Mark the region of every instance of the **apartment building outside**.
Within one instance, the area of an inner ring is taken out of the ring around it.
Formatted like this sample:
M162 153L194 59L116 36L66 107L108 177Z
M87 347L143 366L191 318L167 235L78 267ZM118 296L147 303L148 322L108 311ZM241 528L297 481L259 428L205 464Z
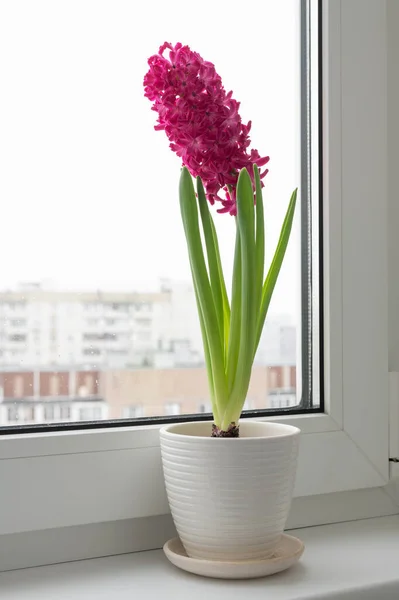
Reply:
M116 371L106 371L101 374L101 394L107 401L109 408L109 418L114 418L188 414L210 412L211 410L206 372L204 368L185 368L183 369L171 369ZM255 366L253 370L245 408L249 410L271 408L269 396L284 391L292 393L291 406L296 405L295 388L296 376L295 367L275 367Z
M0 372L0 425L67 422L180 415L185 414L199 414L211 411L206 372L203 367L186 367L182 368L151 369L147 368L114 370L110 369L77 371L72 369L63 371L43 370ZM283 366L268 367L264 366L254 366L245 409L285 408L296 404L295 385L296 376L295 367Z
M55 290L38 284L22 285L16 290L0 292L0 425L133 418L210 412L210 406L200 331L192 286L186 283L163 281L158 291L149 293L96 291L83 293ZM296 405L296 330L285 317L267 321L255 362L251 384L245 409L284 408Z
M108 406L100 392L100 373L96 371L77 371L73 370L57 372L49 369L45 370L0 372L0 425L9 425L43 423L96 420L108 419Z
M13 366L87 366L104 366L114 367L142 366L150 362L157 344L157 330L155 324L161 320L162 308L169 300L169 294L164 292L143 294L131 292L122 293L106 292L86 292L82 293L42 289L40 285L26 285L17 290L0 293L0 367Z

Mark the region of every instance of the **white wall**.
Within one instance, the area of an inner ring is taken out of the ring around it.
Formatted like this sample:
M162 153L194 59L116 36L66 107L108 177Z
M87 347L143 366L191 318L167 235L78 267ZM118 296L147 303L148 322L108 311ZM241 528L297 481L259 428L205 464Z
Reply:
M388 227L389 293L389 364L390 370L399 370L399 34L399 0L387 0L388 33L388 161L388 195L389 199L388 212L389 223ZM372 169L373 155L373 149L370 148L370 165L364 167ZM370 282L372 285L372 273Z

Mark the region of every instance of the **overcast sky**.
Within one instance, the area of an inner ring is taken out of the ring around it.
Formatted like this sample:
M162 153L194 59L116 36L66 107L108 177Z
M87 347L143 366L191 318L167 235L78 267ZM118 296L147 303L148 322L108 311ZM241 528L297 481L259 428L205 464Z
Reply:
M91 289L96 288L155 289L160 277L189 281L190 277L177 196L180 162L170 150L164 133L153 131L156 117L143 93L142 79L147 69L147 59L165 41L185 43L214 63L226 86L241 103L241 118L252 121L252 146L271 158L265 183L267 260L271 258L291 192L300 182L299 111L299 0L264 0L250 4L229 0L206 0L192 4L186 0L156 0L139 4L130 0L4 0L0 1L0 144L1 252L0 289L22 281L53 279L60 288ZM270 311L277 313L290 313L296 319L299 303L299 218ZM234 247L234 220L227 214L216 218L226 270L229 276Z

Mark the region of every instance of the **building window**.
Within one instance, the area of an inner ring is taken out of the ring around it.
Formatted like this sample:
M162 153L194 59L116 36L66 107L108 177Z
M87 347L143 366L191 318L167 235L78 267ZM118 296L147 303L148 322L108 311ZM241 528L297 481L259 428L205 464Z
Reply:
M71 418L71 409L69 405L61 405L60 408L59 412L59 416L61 421L69 421Z
M88 356L97 356L101 355L101 349L97 348L90 348L86 349L83 349L83 355Z
M134 305L136 312L140 312L142 311L147 312L151 312L153 308L153 304L150 302L141 302Z
M97 420L101 419L102 415L102 412L101 407L98 406L93 408L93 420Z
M98 341L102 339L102 334L96 333L84 333L83 336L83 341Z
M106 354L107 352L107 356L112 357L127 357L129 353L128 350L124 349L107 349Z
M101 339L109 341L112 340L116 340L116 334L114 333L104 333L103 335L102 333Z
M211 403L207 402L205 402L198 405L198 412L201 413L210 413L212 412L212 408Z
M96 302L87 302L89 303L85 303L84 306L85 310L89 312L94 312L98 311L101 307L101 304L100 304Z
M79 420L83 421L86 420L91 420L92 415L92 411L91 408L86 408L88 407L79 409Z
M181 409L181 407L179 403L166 403L164 407L164 414L169 416L173 416L180 415Z
M10 310L15 311L13 310L21 309L25 307L25 302L21 300L22 301L12 301L5 303L5 307L6 307Z
M9 322L11 326L18 327L26 327L26 320L24 319L10 319Z
M269 402L271 408L278 409L287 408L292 407L297 405L297 401L295 389L280 389L276 390L272 390L269 394L268 398Z
M79 420L84 421L100 420L102 416L102 411L100 406L96 406L98 407L84 407L79 409Z
M19 407L15 405L14 405L7 408L7 418L8 422L17 422L19 419Z
M13 334L9 336L9 341L16 342L26 342L26 335L22 334Z
M137 418L144 417L144 409L143 405L138 404L136 405L130 405L123 407L122 412L122 418Z
M44 405L44 412L43 410L44 416L44 420L45 422L52 421L55 419L55 409L54 405L50 404L48 405Z
M135 321L136 324L145 327L149 327L151 326L152 320L148 318L140 317L141 318L136 318Z
M24 422L34 422L35 420L35 409L33 406L29 406L24 408L23 419L24 417Z
M128 313L129 311L129 304L123 303L112 303L109 307L112 311L122 313Z

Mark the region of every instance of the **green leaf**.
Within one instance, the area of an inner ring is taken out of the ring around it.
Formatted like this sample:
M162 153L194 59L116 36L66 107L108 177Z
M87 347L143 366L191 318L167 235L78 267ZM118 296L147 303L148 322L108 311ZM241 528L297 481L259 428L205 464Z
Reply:
M225 281L219 249L219 246L216 229L211 214L210 216L210 220L214 242L216 257L218 268L221 287L223 311L223 327L224 349L224 361L226 367L227 361L227 356L229 340L230 328L230 314L231 314L229 301L227 293Z
M208 384L210 393L211 404L214 417L214 421L216 425L220 426L220 420L218 410L215 399L214 381L211 357L210 354L209 343L207 333L205 326L204 319L201 307L198 296L198 291L193 276L194 287L197 306L199 317L202 336L203 341L205 361L208 380Z
M241 300L240 323L240 336L237 366L234 383L227 410L222 418L222 427L229 426L227 422L232 415L240 415L249 384L254 353L254 349L256 318L255 306L256 296L256 256L255 233L255 219L254 198L251 179L245 167L239 174L237 185L237 223L240 235L241 253Z
M198 208L192 178L187 168L182 168L179 187L180 207L188 250L194 285L202 319L207 341L204 346L208 345L214 385L215 402L220 415L227 401L227 384L224 369L224 357L222 344L218 329L218 321L210 283L206 266L199 227Z
M232 282L231 308L230 323L230 330L228 344L227 361L226 365L228 390L230 396L234 384L236 373L238 358L240 343L240 330L241 308L241 283L242 279L241 274L242 270L241 257L241 246L239 229L237 225L236 230L235 252L234 259Z
M265 248L264 214L262 191L259 170L255 163L253 167L255 182L256 202L255 206L256 218L256 306L255 308L257 316L259 314L262 296L262 290L264 274Z
M297 195L297 189L295 189L291 197L290 201L281 231L279 241L270 267L263 286L261 306L257 326L254 355L258 346L267 313L272 296L275 287L285 254L291 231L295 210Z
M223 310L222 287L220 277L220 273L218 265L218 259L215 246L215 240L211 222L211 217L202 182L199 176L197 179L197 189L198 199L207 254L210 282L216 313L220 338L224 350L224 321Z

